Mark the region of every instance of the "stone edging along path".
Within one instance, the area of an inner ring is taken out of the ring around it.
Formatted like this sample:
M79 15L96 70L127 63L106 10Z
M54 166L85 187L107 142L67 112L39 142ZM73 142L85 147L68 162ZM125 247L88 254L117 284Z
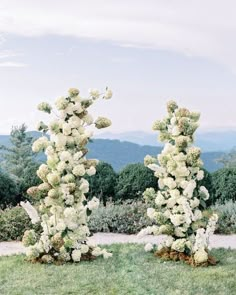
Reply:
M90 239L98 244L103 245L107 245L117 243L135 243L142 244L149 243L158 244L163 240L164 236L147 236L139 239L136 235L132 235L112 233L95 233ZM210 247L215 248L227 248L236 249L236 235L213 235L210 239ZM25 249L21 242L11 242L0 242L0 256L8 255L19 254L25 253Z

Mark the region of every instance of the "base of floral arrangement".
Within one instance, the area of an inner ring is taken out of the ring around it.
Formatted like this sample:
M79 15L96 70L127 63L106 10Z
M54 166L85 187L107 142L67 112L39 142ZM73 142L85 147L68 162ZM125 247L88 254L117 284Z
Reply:
M50 253L45 253L40 255L39 257L32 259L26 258L26 260L33 263L50 264L61 265L67 263L75 263L70 254L70 260L64 260L59 256L49 252ZM92 254L92 250L90 250L90 251L86 253L81 255L80 259L77 263L81 261L89 261L94 260L98 257L93 255Z
M202 263L196 263L192 255L188 255L184 253L173 250L169 248L162 248L162 249L155 252L153 256L158 257L164 260L181 261L182 261L194 267L198 267L200 266L202 267L216 265L219 261L216 260L213 256L209 255L208 256L208 260Z

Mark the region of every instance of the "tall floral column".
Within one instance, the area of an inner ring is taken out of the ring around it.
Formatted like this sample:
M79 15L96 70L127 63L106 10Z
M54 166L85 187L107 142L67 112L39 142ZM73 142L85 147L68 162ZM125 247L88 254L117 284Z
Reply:
M58 98L55 103L56 109L56 113L48 103L41 103L37 108L49 114L55 113L56 117L48 124L40 122L38 126L38 131L49 132L50 136L43 136L34 142L33 147L33 152L38 152L43 151L47 157L47 162L39 167L37 174L43 182L37 187L32 187L27 191L30 196L36 196L41 198L41 203L39 207L39 216L35 209L28 203L21 203L29 214L33 222L41 221L42 231L40 237L32 230L26 232L23 239L24 244L27 246L27 255L30 261L38 261L44 263L62 263L70 261L77 262L86 259L92 259L102 254L105 259L111 256L107 251L96 246L87 239L90 234L87 222L92 210L99 206L99 200L95 197L88 202L85 195L89 190L89 182L83 177L86 175L94 175L96 171L97 160L86 158L87 150L86 145L92 136L92 132L87 127L94 124L97 129L105 128L111 125L111 121L103 117L99 117L94 121L92 117L88 112L88 108L99 98L110 99L112 95L111 90L107 89L104 94L100 94L98 90L91 90L88 99L83 99L80 95L79 90L73 88L69 90L69 96Z
M159 189L157 193L151 187L144 192L144 199L151 205L147 210L147 216L153 220L154 225L142 230L139 234L139 236L150 234L158 235L162 234L167 236L163 243L159 245L155 255L174 260L184 260L193 265L199 265L213 263L213 259L209 256L208 251L209 237L214 232L218 217L214 213L207 222L203 216L202 211L206 206L206 200L210 197L207 189L198 183L204 178L204 171L201 169L203 164L200 158L201 152L199 148L192 146L194 138L194 133L198 127L199 113L191 112L185 108L179 108L175 101L170 101L167 105L168 116L161 121L156 121L153 126L154 130L159 131L159 138L161 142L166 143L163 150L156 159L150 156L146 156L144 161L146 166L153 170L158 179ZM152 250L152 245L148 244L145 248L146 251Z

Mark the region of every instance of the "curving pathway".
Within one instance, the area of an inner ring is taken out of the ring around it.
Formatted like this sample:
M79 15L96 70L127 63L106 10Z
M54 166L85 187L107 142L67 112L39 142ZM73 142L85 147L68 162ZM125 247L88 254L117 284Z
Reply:
M151 236L147 236L139 239L136 235L132 235L112 233L96 233L90 239L98 244L103 245L107 245L117 243L137 243L142 244L149 243L158 244L163 240L164 236L157 236L159 237ZM210 247L215 248L227 248L236 249L236 235L213 235L210 240ZM25 253L25 249L21 242L11 242L0 242L0 256L8 255L19 254Z

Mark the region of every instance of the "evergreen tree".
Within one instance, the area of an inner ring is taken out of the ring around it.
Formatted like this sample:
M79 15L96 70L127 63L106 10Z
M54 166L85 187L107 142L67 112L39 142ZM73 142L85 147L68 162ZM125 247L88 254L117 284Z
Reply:
M17 185L18 189L18 197L21 199L25 194L26 196L26 191L29 186L35 185L39 183L39 179L35 173L39 165L35 159L36 154L32 152L33 137L29 136L26 131L27 129L26 125L24 124L18 126L14 126L11 131L10 138L10 146L0 146L0 150L2 150L2 157L1 168L11 176L15 181Z

